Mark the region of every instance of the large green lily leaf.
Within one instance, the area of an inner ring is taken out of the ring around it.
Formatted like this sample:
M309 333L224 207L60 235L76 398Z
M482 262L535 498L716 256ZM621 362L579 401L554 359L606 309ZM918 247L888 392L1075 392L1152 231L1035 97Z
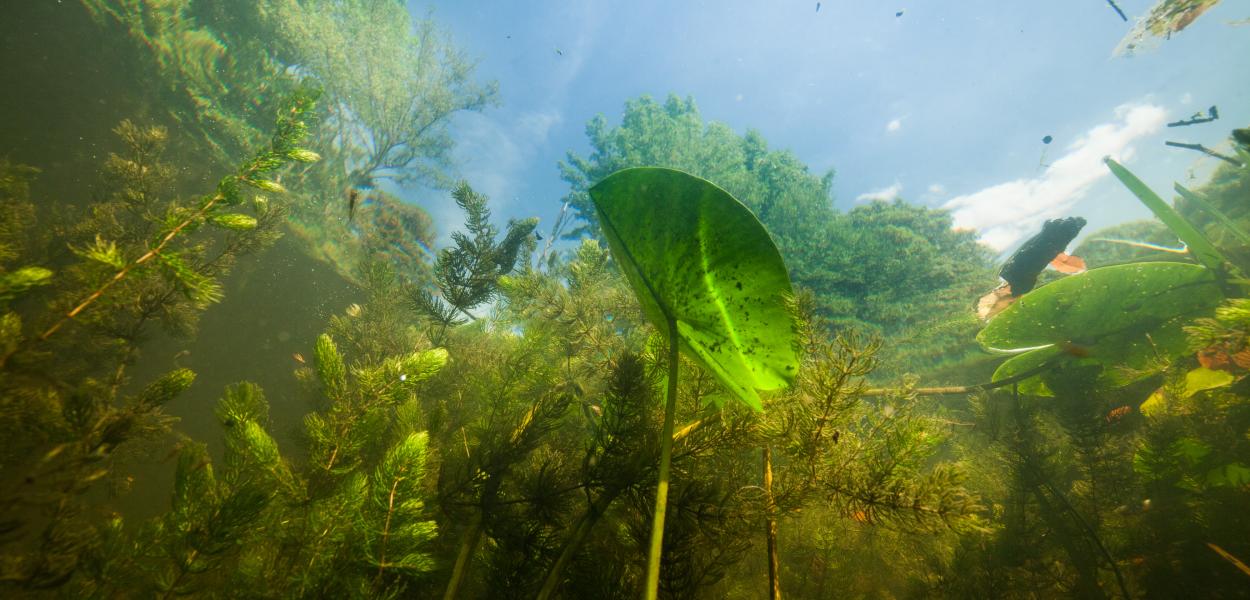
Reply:
M1154 373L1159 359L1180 355L1186 351L1186 337L1182 328L1193 318L1210 312L1223 298L1219 284L1208 268L1184 263L1156 262L1112 266L1065 278L1027 293L988 324L976 338L989 351L1019 353L996 370L994 381L1018 375L1049 363L1059 370L1097 368L1097 386L1106 389L1120 387ZM1049 394L1045 386L1032 378L1021 388L1032 393Z
M740 201L706 180L672 169L644 167L618 171L589 189L606 238L651 322L667 333L670 321L675 323L680 348L717 377L736 397L757 410L762 409L757 390L774 390L789 385L798 371L797 338L794 320L784 301L793 291L781 255L760 222Z

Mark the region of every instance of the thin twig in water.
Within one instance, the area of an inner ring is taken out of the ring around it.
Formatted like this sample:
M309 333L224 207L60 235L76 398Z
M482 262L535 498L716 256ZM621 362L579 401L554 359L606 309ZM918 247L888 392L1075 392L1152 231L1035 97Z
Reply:
M1107 0L1107 2L1111 8L1113 8L1123 21L1127 22L1128 18L1114 0Z
M957 386L918 388L907 390L903 388L877 388L864 390L860 396L880 396L909 391L918 395L950 395L965 394L994 389L1014 384L1038 374L1052 366L1048 363L1019 374L993 382L966 386Z
M1233 158L1214 151L1200 144L1191 144L1169 141L1164 142L1167 146L1189 149L1201 152L1207 155L1227 162L1237 167L1243 166L1241 162Z

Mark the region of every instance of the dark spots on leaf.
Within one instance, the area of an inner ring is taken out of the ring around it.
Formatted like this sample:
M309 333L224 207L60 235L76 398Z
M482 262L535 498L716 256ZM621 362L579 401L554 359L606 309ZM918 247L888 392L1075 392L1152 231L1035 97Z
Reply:
M735 286L737 290L741 291L743 290L743 286L741 282L739 281L735 283Z

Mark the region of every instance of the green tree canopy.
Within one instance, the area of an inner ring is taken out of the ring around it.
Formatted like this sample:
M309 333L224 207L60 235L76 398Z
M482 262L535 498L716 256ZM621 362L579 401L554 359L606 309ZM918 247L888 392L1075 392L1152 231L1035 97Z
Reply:
M581 222L567 236L600 236L587 188L619 169L641 166L673 167L710 180L741 200L760 218L779 247L796 285L814 292L819 315L838 328L855 326L886 337L885 356L892 353L891 339L910 339L910 354L921 348L951 355L951 344L967 344L976 326L975 320L958 318L969 309L977 296L993 286L992 254L968 231L954 231L948 212L901 202L868 204L842 214L832 206L833 171L818 176L789 151L770 150L764 137L754 130L740 136L725 124L704 121L693 99L670 96L662 103L646 96L627 101L620 126L613 126L601 115L586 125L592 152L587 158L570 153L560 169L571 190L564 199Z
M186 0L83 0L86 10L102 25L131 37L141 67L155 74L151 107L180 125L171 130L191 133L184 141L214 163L230 164L261 139L275 108L265 100L308 80L324 91L310 145L324 159L287 175L284 185L299 197L290 206L291 225L310 254L337 267L352 263L341 258L363 250L357 236L348 231L347 187L356 188L364 208L355 221L394 222L398 211L373 188L384 182L450 188L452 140L446 128L451 117L458 112L479 110L496 100L497 84L475 80L474 63L431 17L413 17L402 2L391 0ZM386 243L403 247L426 232L421 226L397 227ZM399 257L416 280L429 273L413 257ZM423 219L415 210L403 210L412 226Z

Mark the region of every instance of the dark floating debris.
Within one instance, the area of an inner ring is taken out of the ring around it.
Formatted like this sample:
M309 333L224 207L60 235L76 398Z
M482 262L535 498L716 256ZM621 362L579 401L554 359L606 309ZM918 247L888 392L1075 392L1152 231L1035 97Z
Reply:
M1051 135L1047 135L1042 138L1042 142L1045 144L1049 144L1053 141L1053 137Z
M354 187L350 187L347 192L348 206L348 222L352 223L354 219L354 215L359 198L360 190Z
M818 12L820 11L821 6L821 2L817 2L816 5L815 11Z
M1123 21L1127 22L1128 20L1126 15L1117 4L1114 0L1107 0L1108 5L1116 12Z
M904 12L903 10L900 10L895 13L895 18L903 16Z
M556 48L555 51L556 54L560 56L563 56L564 54L562 50L558 48Z
M1191 118L1168 123L1166 127L1175 127L1195 125L1214 121L1219 118L1218 110L1217 106L1213 105L1208 110L1206 116L1199 112L1194 114Z
M1250 149L1250 128L1242 128L1233 130L1231 135L1236 142Z
M1227 162L1237 167L1244 166L1239 160L1217 152L1206 147L1201 144L1192 144L1170 141L1166 141L1165 144L1172 147L1188 149L1198 151L1210 156Z
M979 299L976 308L978 316L983 320L988 320L1003 310L1019 297L1033 289L1039 274L1049 265L1061 273L1072 274L1084 272L1087 267L1083 259L1065 253L1066 248L1086 224L1086 220L1080 217L1047 220L1043 225L1042 231L1025 241L1002 266L999 273L1003 283Z

